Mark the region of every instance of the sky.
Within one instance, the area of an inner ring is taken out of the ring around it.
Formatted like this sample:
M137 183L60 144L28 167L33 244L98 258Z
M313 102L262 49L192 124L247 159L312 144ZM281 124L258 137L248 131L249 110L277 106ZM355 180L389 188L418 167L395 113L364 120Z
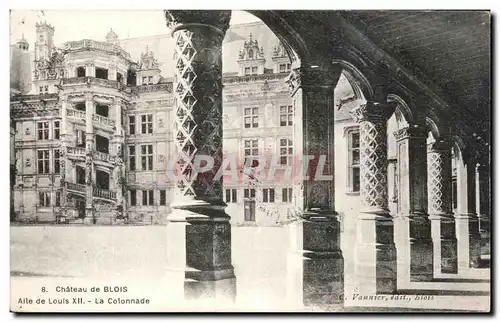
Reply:
M63 42L82 39L105 40L106 33L112 28L120 39L150 36L170 33L168 32L162 10L40 10L11 10L10 15L10 41L12 45L24 35L32 49L35 38L35 23L42 21L46 21L55 27L54 41L56 46L62 46ZM231 25L236 24L254 22L259 21L259 19L248 13L241 11L232 11Z

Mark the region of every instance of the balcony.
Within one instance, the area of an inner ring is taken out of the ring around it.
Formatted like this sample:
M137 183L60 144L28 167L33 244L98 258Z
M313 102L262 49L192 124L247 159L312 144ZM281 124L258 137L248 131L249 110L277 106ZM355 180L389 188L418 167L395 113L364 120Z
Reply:
M100 125L104 126L106 128L114 128L116 124L116 121L106 117L96 114L94 114L93 117L93 121Z
M85 122L86 116L86 112L70 108L68 108L67 111L67 116L74 119L81 120Z
M73 147L67 147L67 156L70 158L77 158L82 159L80 158L85 158L86 153L86 149L85 148Z
M66 182L67 189L69 192L73 192L81 195L86 193L86 187L84 184L80 184L68 182Z
M123 90L126 86L119 82L114 80L104 79L86 76L87 77L82 77L64 78L62 81L62 85L84 85L84 84L88 86L95 85L108 88L112 88L120 90Z
M93 196L99 198L110 200L115 200L116 198L116 192L115 192L108 190L101 189L94 186L93 189Z
M126 59L130 61L130 54L123 49L117 45L105 42L98 41L87 39L82 39L84 40L66 42L64 45L67 51L81 51L94 49L95 50L106 52L112 54L116 54L120 55Z
M116 156L108 154L103 152L95 151L94 154L94 159L98 161L101 161L111 163L115 163L116 159Z

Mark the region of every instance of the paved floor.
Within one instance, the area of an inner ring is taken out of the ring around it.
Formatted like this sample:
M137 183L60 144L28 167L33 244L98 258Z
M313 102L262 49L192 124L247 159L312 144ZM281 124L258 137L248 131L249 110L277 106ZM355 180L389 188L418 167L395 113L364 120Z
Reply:
M161 302L158 311L169 306L168 298L178 298L179 294L173 292L175 282L169 279L165 271L166 264L166 228L162 226L98 226L20 226L11 228L11 279L17 283L62 281L66 284L95 278L104 283L111 281L131 281L136 289L142 289L145 294L150 294L152 286ZM232 254L237 286L237 298L233 308L266 311L304 309L289 306L287 289L290 282L287 272L287 255L289 251L289 232L286 228L274 227L258 228L252 227L232 227ZM347 296L343 310L381 311L464 310L489 311L490 269L473 269L463 270L457 275L436 274L434 282L400 284L399 296L380 300L352 298L355 281L353 251L348 246L354 243L353 229L344 229L342 237L343 251L345 259L345 287ZM320 309L339 310L335 306Z

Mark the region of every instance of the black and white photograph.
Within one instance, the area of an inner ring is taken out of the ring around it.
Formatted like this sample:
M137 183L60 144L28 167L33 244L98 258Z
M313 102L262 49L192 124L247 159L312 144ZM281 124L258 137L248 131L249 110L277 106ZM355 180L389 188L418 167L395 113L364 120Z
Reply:
M10 311L15 313L104 312L172 312L491 313L492 152L492 13L488 10L311 10L29 9L10 9L10 228Z

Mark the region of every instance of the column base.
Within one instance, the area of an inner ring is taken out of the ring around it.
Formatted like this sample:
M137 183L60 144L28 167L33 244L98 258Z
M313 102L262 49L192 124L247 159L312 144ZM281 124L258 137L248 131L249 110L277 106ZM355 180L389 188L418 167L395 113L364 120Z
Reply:
M327 214L312 213L308 212L304 214L303 218L289 224L292 247L292 252L289 256L288 265L287 297L296 300L298 305L323 307L330 306L343 307L344 301L344 260L340 246L340 225L335 214L331 213Z
M85 216L83 219L83 223L86 224L96 224L97 220L94 216L94 210L91 208L86 208L85 211Z
M458 264L457 245L455 221L454 217L452 213L442 213L438 214L434 214L430 215L432 230L432 237L434 249L434 264L436 270L446 274L454 274L458 273Z
M358 283L357 287L360 294L392 294L396 292L397 288L397 253L394 241L394 225L393 220L388 211L366 213L362 212L358 219L357 229L356 256L355 271L356 279Z
M209 208L211 216L184 209L175 209L167 218L167 254L168 266L167 270L171 272L176 282L182 281L183 289L179 294L183 294L185 300L218 300L222 299L234 301L236 294L236 279L231 261L231 227L228 216L218 206L211 209L209 204L205 208ZM199 211L204 209L195 209Z
M426 214L413 214L409 216L409 228L410 250L410 281L415 282L432 281L434 277L434 266L433 243L431 236L431 223Z

